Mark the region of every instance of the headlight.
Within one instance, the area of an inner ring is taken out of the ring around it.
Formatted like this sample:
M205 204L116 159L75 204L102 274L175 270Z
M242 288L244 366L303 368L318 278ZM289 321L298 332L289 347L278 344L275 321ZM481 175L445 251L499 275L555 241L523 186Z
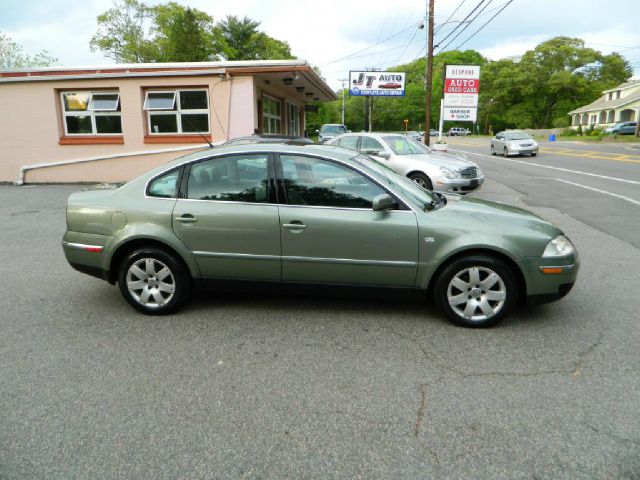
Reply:
M460 176L459 172L451 170L451 169L444 167L440 167L440 170L442 174L445 178L451 179L460 178Z
M478 166L476 166L476 176L479 177L483 176L483 173L480 167Z
M575 249L570 240L563 235L560 235L549 241L543 253L542 257L557 257L566 256L575 253Z

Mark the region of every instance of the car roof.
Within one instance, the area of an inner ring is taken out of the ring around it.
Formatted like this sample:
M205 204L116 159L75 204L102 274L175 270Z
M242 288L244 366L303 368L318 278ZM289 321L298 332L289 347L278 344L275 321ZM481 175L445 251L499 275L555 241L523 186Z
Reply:
M347 161L359 154L352 150L337 146L331 145L293 145L278 143L258 143L260 144L223 145L212 148L206 148L177 158L163 165L160 169L163 170L189 162L216 156L228 154L228 155L246 153L281 153L285 154L318 155L342 161Z

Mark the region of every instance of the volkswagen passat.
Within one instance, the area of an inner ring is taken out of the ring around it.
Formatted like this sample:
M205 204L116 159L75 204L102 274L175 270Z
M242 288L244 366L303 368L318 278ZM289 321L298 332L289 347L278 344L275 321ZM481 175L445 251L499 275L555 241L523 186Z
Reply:
M579 259L573 246L560 229L522 209L482 200L430 192L368 157L343 148L322 146L261 145L223 147L201 151L175 160L114 189L78 192L69 197L63 247L67 260L76 270L116 283L125 299L135 308L150 315L176 311L193 290L265 286L337 286L342 293L355 286L407 292L423 299L430 295L445 315L459 325L480 327L496 323L523 300L548 301L564 296L575 282Z

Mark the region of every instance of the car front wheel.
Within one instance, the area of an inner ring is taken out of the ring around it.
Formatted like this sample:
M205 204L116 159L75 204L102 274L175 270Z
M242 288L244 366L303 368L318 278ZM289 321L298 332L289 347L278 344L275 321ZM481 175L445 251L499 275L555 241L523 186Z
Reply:
M433 186L431 181L429 177L426 175L422 173L415 173L408 176L414 182L423 188L427 189L428 190L433 190Z
M120 290L125 299L135 308L146 314L159 315L174 312L184 303L188 296L191 284L188 272L180 261L171 254L161 249L150 247L133 251L121 264L118 277Z
M496 155L495 149L493 145L491 145L491 155Z
M517 283L512 271L503 261L489 256L479 255L472 255L458 259L447 265L436 281L434 289L434 296L437 307L453 322L458 325L468 327L488 327L494 325L503 319L515 305L518 296Z

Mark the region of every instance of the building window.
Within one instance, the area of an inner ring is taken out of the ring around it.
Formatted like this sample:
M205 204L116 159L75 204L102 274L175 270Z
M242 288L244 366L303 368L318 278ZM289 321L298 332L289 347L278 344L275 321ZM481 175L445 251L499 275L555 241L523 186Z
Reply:
M72 92L61 92L61 100L64 119L65 136L90 135L96 136L103 135L121 135L122 131L119 93L115 91L100 91L96 92L86 91L76 91Z
M144 109L147 113L149 135L188 134L209 133L209 109L208 92L204 89L186 89L178 90L146 91Z
M608 100L612 100L613 98L613 92L609 92L608 96Z
M297 105L289 103L288 105L288 109L289 135L293 135L300 136L300 121L299 108Z
M616 92L616 99L620 99L621 95L621 91L619 90L617 91Z
M281 101L275 98L263 94L262 100L263 112L263 133L270 134L278 134L282 133L282 124Z

